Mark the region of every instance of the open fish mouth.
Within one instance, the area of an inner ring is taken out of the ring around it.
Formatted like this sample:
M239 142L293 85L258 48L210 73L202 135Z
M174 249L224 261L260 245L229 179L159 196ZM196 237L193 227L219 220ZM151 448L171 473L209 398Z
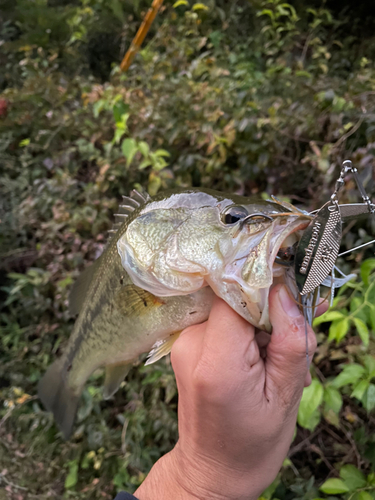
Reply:
M293 228L282 241L279 246L274 259L272 268L273 278L273 282L270 288L271 289L279 283L284 284L288 287L293 297L299 302L299 293L295 278L294 260L298 245L304 231L310 222L303 221L297 228Z
M278 277L284 275L286 270L293 271L294 273L294 261L298 245L304 232L310 221L303 221L296 227L293 226L287 234L285 238L284 237L279 245L280 240L275 242L275 247L276 249L273 253L274 256L272 269L274 280Z
M271 331L271 326L269 318L269 294L271 289L278 284L283 284L288 287L293 297L298 301L299 294L295 279L294 262L294 256L299 242L305 229L309 225L309 220L297 219L289 223L274 221L272 228L258 245L252 248L245 262L241 262L240 268L241 278L236 280L240 288L242 298L251 317L251 322L256 326L267 331Z

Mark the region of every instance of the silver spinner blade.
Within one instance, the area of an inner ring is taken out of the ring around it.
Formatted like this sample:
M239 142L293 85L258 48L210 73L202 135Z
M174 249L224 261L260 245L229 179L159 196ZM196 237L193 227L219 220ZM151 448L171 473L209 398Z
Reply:
M298 245L295 260L295 273L297 285L301 295L307 294L320 285L331 272L334 266L339 253L342 231L342 220L339 207L337 203L329 201L320 209L305 231Z

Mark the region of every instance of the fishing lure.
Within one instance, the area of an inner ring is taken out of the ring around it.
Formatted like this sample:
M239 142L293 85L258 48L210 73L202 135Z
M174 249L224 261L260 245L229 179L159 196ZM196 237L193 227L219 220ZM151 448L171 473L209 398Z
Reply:
M341 286L355 275L345 276L336 266L336 258L374 243L375 239L339 254L342 235L342 223L351 220L355 220L364 216L375 216L375 206L371 201L364 188L359 178L357 169L353 166L351 161L347 160L343 162L342 168L333 193L330 200L318 210L310 213L313 218L303 234L297 247L294 261L295 279L300 294L301 304L304 313L306 326L306 341L307 339L307 322L311 324L314 314L306 308L308 295L318 292L320 285L331 286L331 305L333 300L335 287ZM338 194L345 184L345 178L348 173L353 174L359 191L362 197L363 203L345 204L339 205L338 200ZM342 278L335 278L335 271L339 272ZM306 354L308 359L308 352L306 347Z

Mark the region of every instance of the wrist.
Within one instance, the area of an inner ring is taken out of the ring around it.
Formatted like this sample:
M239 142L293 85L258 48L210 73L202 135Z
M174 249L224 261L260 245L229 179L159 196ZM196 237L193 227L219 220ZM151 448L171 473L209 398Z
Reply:
M219 463L215 463L206 457L194 457L183 452L178 443L175 448L156 463L145 480L134 495L141 500L150 500L163 498L163 500L216 500L256 500L264 488L255 486L254 478L248 470L233 470Z

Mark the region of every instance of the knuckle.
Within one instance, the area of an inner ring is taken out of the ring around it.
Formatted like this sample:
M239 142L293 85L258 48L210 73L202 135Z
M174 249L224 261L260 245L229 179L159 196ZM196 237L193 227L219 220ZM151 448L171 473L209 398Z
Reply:
M213 391L215 387L215 381L209 366L205 363L199 362L194 370L193 375L193 383L195 390L203 395L204 395Z
M296 318L295 322L293 322L289 331L289 334L285 336L285 347L290 353L294 357L305 357L306 353L306 347L307 347L309 355L312 355L315 351L317 347L317 340L314 332L308 324L307 328L307 332L305 326L304 319Z
M302 382L296 386L288 388L281 393L279 401L285 416L297 410L302 396L303 390L303 379Z
M194 370L192 378L192 384L196 397L203 402L216 406L221 406L226 404L230 395L227 389L227 384L223 383L219 378L215 367L210 364L206 361L200 360Z
M293 319L293 321L291 321L291 327L295 333L300 333L305 332L305 325L306 325L304 316L301 315Z

